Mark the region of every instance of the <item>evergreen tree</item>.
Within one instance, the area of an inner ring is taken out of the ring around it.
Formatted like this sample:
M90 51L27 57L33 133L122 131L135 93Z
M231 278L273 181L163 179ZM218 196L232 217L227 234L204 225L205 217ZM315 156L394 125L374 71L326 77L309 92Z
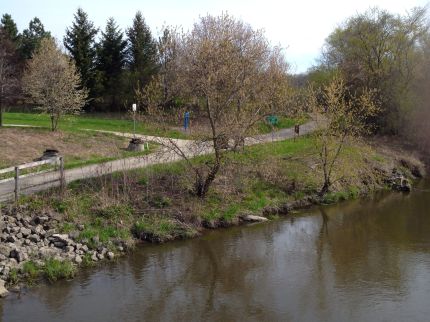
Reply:
M95 42L95 37L99 30L93 26L95 25L88 19L88 15L80 7L74 16L74 21L71 27L66 29L66 34L63 41L66 48L70 53L74 60L81 77L83 85L90 90L90 96L94 96L94 78L96 53Z
M28 29L25 29L22 34L21 53L24 59L30 59L33 53L39 46L42 39L51 37L50 32L45 31L44 27L42 23L39 18L35 17L30 21Z
M127 43L123 38L123 34L115 22L114 18L109 18L104 32L102 32L102 37L98 46L97 69L101 77L102 93L105 98L110 101L111 108L116 106L119 93L121 92L121 77L126 59L126 53L125 51Z
M9 38L12 42L17 43L19 36L17 26L15 22L12 18L10 14L3 14L3 15L0 21L0 28L2 28L4 32Z
M6 107L14 104L16 99L19 98L21 89L20 82L21 66L18 52L17 52L15 43L10 38L10 33L1 27L0 30L0 126L3 126L3 113Z
M157 48L156 43L152 36L150 29L146 24L141 12L139 10L134 17L132 27L127 30L127 34L129 43L128 52L128 61L131 72L132 72L133 86L136 86L139 82L142 86L148 83L151 77L157 70Z

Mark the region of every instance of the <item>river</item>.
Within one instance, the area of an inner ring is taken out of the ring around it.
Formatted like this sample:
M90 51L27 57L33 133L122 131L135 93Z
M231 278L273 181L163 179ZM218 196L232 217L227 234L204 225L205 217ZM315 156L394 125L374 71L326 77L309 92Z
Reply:
M20 295L13 294L0 302L0 320L7 321L270 321L430 321L430 191L430 185L423 182L412 194L390 193L379 193L372 197L304 211L292 217L255 225L211 231L200 238L161 245L143 245L132 254L113 263L81 271L74 280L59 282L52 285L41 284Z

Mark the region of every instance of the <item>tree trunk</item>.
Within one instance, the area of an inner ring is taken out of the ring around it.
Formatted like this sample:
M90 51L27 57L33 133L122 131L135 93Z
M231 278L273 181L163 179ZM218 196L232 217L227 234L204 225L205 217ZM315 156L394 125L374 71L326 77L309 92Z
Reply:
M51 131L54 132L55 131L54 118L55 118L54 115L51 115Z
M3 111L4 113L3 109L3 105L2 107L0 102L0 127L3 127Z
M211 185L215 178L217 173L218 172L220 167L220 162L219 164L218 160L207 176L202 188L200 196L202 198L204 198L207 194Z
M329 190L331 183L329 181L325 181L323 186L319 193L320 198L321 197L325 195L325 194L329 192Z

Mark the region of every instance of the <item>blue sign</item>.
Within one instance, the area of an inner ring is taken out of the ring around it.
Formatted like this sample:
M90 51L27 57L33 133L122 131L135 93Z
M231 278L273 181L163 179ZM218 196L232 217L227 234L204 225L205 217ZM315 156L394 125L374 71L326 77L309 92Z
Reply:
M185 112L184 117L184 129L187 130L189 128L190 114L189 112Z

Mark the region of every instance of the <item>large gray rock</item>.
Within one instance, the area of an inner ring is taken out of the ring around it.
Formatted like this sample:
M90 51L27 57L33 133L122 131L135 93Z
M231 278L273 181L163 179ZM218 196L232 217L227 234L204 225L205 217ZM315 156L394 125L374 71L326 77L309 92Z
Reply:
M253 222L264 222L269 220L265 217L253 215L247 214L249 215L245 215L243 218L244 221Z
M0 280L0 298L2 298L8 295L8 293L9 293L5 287L5 281L1 279Z

